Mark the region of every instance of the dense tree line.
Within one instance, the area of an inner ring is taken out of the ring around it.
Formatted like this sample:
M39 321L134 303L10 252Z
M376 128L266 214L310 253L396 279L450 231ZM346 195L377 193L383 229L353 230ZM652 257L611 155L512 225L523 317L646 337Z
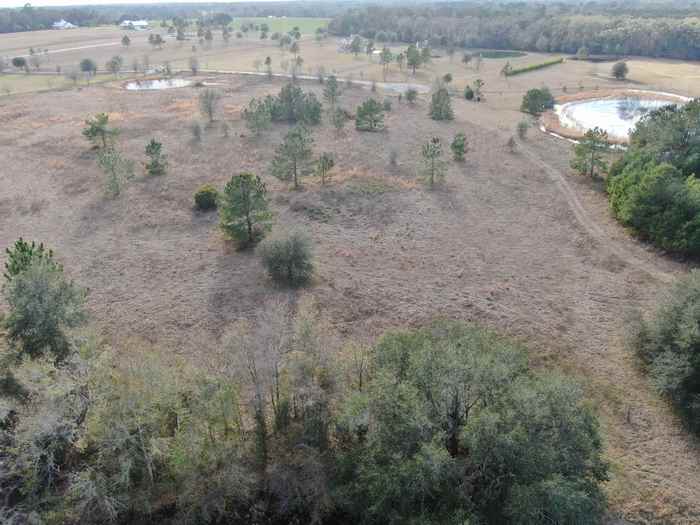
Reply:
M596 4L504 4L450 3L430 6L404 7L368 7L351 9L334 19L328 28L331 33L347 36L357 34L378 41L399 41L409 43L428 41L432 47L511 49L547 52L575 53L584 47L592 54L636 55L685 59L700 59L700 25L684 5L664 4L664 10L640 4L622 5Z
M0 33L18 32L47 29L51 29L53 23L61 19L67 20L74 24L81 26L87 26L110 23L114 20L92 8L81 8L75 7L55 8L33 7L27 3L24 8L14 9L0 9Z
M85 290L69 281L50 250L21 240L9 249L2 293L10 309L2 325L7 334L0 342L0 519L5 523L172 523L215 524L364 523L371 524L560 523L599 524L606 504L600 486L607 476L597 422L577 385L555 374L540 375L531 370L520 346L476 326L442 322L420 330L387 333L372 347L340 339L310 300L266 303L257 316L230 326L217 351L200 356L201 366L193 367L169 352L151 348L105 348L81 330L88 321Z
M700 100L695 100L683 106L670 105L649 113L637 125L630 138L630 147L621 159L612 165L607 181L607 187L612 210L621 221L632 228L641 236L668 251L696 256L700 254L700 184L695 175L700 173L700 145L697 140L700 130Z
M633 323L629 342L632 348L640 358L653 385L679 409L691 429L700 432L700 336L698 330L698 323L700 319L700 272L694 270L676 282L652 318Z
M0 33L15 32L50 29L54 22L63 19L80 26L89 26L118 23L124 20L135 20L139 19L160 20L175 18L200 18L203 12L212 13L234 17L256 17L277 16L300 17L330 17L336 15L345 7L325 2L302 2L237 3L225 4L218 3L174 4L113 5L82 7L33 7L29 4L22 8L10 9L0 9Z

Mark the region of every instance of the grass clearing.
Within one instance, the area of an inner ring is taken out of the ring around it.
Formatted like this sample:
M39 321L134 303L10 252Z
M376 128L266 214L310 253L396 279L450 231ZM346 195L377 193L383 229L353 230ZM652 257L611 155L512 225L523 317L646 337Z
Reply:
M235 173L249 170L263 177L271 192L277 227L301 227L314 241L318 253L319 283L307 291L345 334L370 339L388 328L415 326L439 317L478 321L526 342L534 355L557 355L542 364L544 371L565 363L583 379L592 400L601 410L615 478L609 487L613 511L634 520L651 517L662 500L667 524L700 522L697 458L668 407L660 401L619 344L621 312L628 308L649 309L666 285L649 266L666 275L683 272L685 267L639 245L610 218L606 199L587 181L569 176L570 144L532 130L514 155L506 152L506 142L523 116L518 110L525 90L548 85L554 93L630 88L700 94L700 65L651 60L629 60L631 83L610 80L610 65L568 61L534 75L500 76L504 61L484 61L478 71L444 55L412 74L393 65L386 80L431 85L435 78L450 72L456 94L477 78L484 80L485 102L473 103L454 96L455 122L437 123L428 118L428 96L420 96L416 105L399 104L395 93L377 93L395 98L392 112L386 114L387 131L377 134L356 132L350 123L340 135L327 122L314 129L315 153L332 152L337 166L327 187L310 177L298 193L269 175L270 156L288 129L280 124L253 140L239 115L251 98L279 92L283 81L202 73L192 79L213 82L225 95L215 124L205 128L201 144L192 145L191 124L200 121L196 87L154 92L127 92L107 74L77 91L57 76L54 92L0 98L0 137L7 176L0 177L0 248L22 236L45 241L55 249L75 280L90 288L90 309L105 336L153 340L195 363L207 362L226 328L234 321L259 313L267 299L279 297L255 259L232 250L218 232L216 214L192 213L192 194L205 182L220 188ZM187 70L190 56L196 56L202 69L253 70L255 62L270 55L275 73L293 57L253 33L224 47L218 32L210 49L169 39L161 51L149 48L146 33L129 32L133 43L127 50L118 44L123 31L108 29L0 36L0 55L31 46L33 36L53 50L87 47L49 55L43 69L75 67L81 58L93 58L100 67L115 54L123 55L127 66L148 56L151 66L169 62L177 69ZM122 131L117 141L121 152L141 165L145 143L154 136L162 142L171 169L157 180L139 173L118 200L104 201L103 177L80 131L86 115L108 111ZM318 44L307 36L300 41L305 74L323 66L327 73L380 82L383 73L377 60L338 53L334 38ZM429 192L416 176L421 144L435 135L448 145L458 131L467 134L469 149L465 163L449 163L445 186ZM51 88L45 75L0 75L14 94ZM344 86L340 106L351 112L372 94L368 89ZM517 68L554 59L551 54L533 53L508 60ZM271 19L258 19L283 32L298 24L306 34L316 30L294 19L278 19L286 26L272 26ZM321 96L317 81L302 84ZM395 150L399 161L390 167L389 154ZM592 233L582 215L596 223ZM634 489L625 488L626 480L635 480ZM114 42L116 46L89 47Z

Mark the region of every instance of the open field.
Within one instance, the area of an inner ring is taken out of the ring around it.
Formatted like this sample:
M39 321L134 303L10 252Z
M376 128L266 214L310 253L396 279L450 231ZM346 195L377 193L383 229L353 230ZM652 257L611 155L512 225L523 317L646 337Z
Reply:
M277 32L284 33L291 31L294 27L298 27L302 34L314 34L318 28L326 28L330 19L320 18L284 17L276 17L272 18L264 17L250 17L246 18L235 18L233 26L237 31L243 24L268 24L271 33Z
M0 56L11 57L29 54L29 47L42 50L38 55L40 72L55 74L58 67L63 73L76 69L83 58L92 58L102 70L106 62L115 55L123 56L125 70L133 70L135 63L141 68L145 62L153 68L167 63L175 70L189 71L190 57L196 57L202 69L226 71L255 71L268 55L272 60L272 70L277 73L286 71L293 58L291 54L280 49L275 41L260 40L258 32L251 32L242 39L232 38L227 46L218 31L211 46L200 45L195 37L181 43L168 35L163 49L154 49L148 43L148 34L160 32L157 26L151 32L123 31L113 26L62 31L44 31L0 35ZM450 72L454 78L452 88L461 91L466 83L482 78L486 81L485 94L500 97L509 92L520 94L530 85L548 85L555 94L585 89L605 89L634 86L673 92L689 96L700 96L700 64L667 60L629 59L630 81L622 84L610 78L611 63L592 63L581 61L567 61L562 64L505 79L499 74L507 61L515 68L547 61L562 55L535 53L504 59L484 59L479 72L462 64L460 55L456 54L451 60L437 51L430 67L419 69L415 77L404 67L403 72L394 64L386 76L388 81L432 83L435 77ZM328 73L368 80L383 80L384 74L376 56L371 61L363 54L356 58L352 54L338 53L336 39L330 38L318 44L310 34L320 24L326 23L324 19L281 19L259 19L272 23L299 25L305 34L301 42L301 55L304 60L303 73L316 74L320 67ZM0 76L0 86L5 86L12 92L46 89L47 80L29 80L6 74ZM127 48L121 45L121 37L128 34L132 44ZM406 46L389 45L395 53ZM55 80L54 86L63 87L65 83Z
M625 314L634 309L649 311L674 278L688 269L631 238L612 218L599 187L570 173L570 144L534 130L513 155L505 146L522 114L517 110L526 89L547 85L556 93L624 88L663 90L691 96L700 95L700 65L648 60L629 60L630 82L610 80L610 65L571 61L508 79L499 75L506 59L485 59L479 72L441 56L414 76L393 66L386 80L429 83L449 71L456 92L477 78L485 79L485 103L477 104L454 98L455 122L438 123L428 119L426 96L414 107L395 102L383 134L359 133L350 127L338 137L327 123L314 129L315 151L336 154L333 182L324 189L311 179L299 193L268 175L271 154L288 127L279 124L259 139L251 138L239 113L251 98L279 91L282 81L203 72L196 78L217 83L224 94L219 122L205 128L203 144L192 144L189 126L200 119L195 88L143 93L124 91L121 80L75 89L61 77L54 79L61 91L23 95L19 92L47 89L48 75L0 75L0 90L11 85L11 96L0 96L0 154L4 160L0 184L0 248L20 237L42 240L54 248L72 278L90 289L89 304L102 336L115 341L144 340L199 363L215 353L222 334L235 320L254 317L267 299L287 294L271 285L255 255L237 250L219 234L216 215L192 212L192 193L205 182L221 187L233 175L246 170L262 175L270 190L277 230L301 228L314 238L319 271L313 286L298 293L312 295L339 331L360 339L372 339L391 327L415 326L437 317L477 320L525 341L540 369L563 368L579 377L601 415L613 476L607 487L613 513L637 523L700 523L700 453L695 442L637 369L622 344ZM129 33L133 44L126 50L119 44L123 31L104 29L0 35L0 55L14 56L31 47L49 48L43 70L68 69L87 56L102 64L119 52L127 65L148 55L151 66L169 62L176 69L186 69L190 56L197 56L202 69L230 71L252 70L256 61L271 56L275 73L291 55L254 36L197 50L169 39L163 50L151 50L146 41L149 33ZM152 136L163 142L171 170L162 178L146 178L141 172L117 200L105 200L103 176L81 132L85 118L104 110L121 130L118 145L132 160L143 161L143 147ZM458 130L466 133L470 147L465 164L450 163L445 186L430 193L417 177L421 145L432 135L449 142ZM383 80L381 65L337 51L333 39L318 44L308 37L301 41L305 72L324 71L366 80ZM345 91L340 104L351 111L370 94L357 86ZM552 56L534 53L509 59L514 68L546 60ZM398 166L389 166L390 152L397 152ZM320 94L318 82L303 84Z

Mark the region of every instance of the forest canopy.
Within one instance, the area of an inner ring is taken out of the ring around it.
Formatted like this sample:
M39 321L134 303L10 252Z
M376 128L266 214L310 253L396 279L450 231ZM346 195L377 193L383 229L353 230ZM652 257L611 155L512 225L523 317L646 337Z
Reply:
M308 298L294 305L272 300L256 318L234 324L223 338L220 350L209 354L197 369L172 353L135 344L117 349L101 345L85 331L84 291L66 280L62 268L42 253L18 242L12 252L27 254L26 264L3 285L2 292L10 307L4 351L0 351L0 488L6 496L0 506L2 522L88 523L220 523L277 524L300 523L435 524L494 523L600 523L606 504L601 485L608 477L597 420L576 383L555 373L540 375L529 368L525 351L516 344L478 326L443 322L418 330L386 333L373 347L341 340ZM39 306L48 290L54 315Z
M667 3L662 11L656 5L626 4L612 6L604 3L579 5L560 3L551 4L499 3L488 5L472 3L450 3L410 7L368 7L351 9L331 21L329 28L330 33L345 36L356 34L379 41L397 41L409 43L428 41L432 47L508 49L548 52L576 53L580 48L587 48L590 54L635 55L684 59L700 59L700 19L696 17L697 12L688 11L684 6Z

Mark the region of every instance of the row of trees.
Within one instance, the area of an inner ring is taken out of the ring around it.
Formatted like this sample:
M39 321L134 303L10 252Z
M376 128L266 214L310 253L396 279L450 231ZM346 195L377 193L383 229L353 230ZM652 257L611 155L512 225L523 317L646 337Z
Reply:
M69 281L48 249L21 241L8 250L9 263L2 292L10 311L3 325L8 334L0 384L1 516L12 523L46 520L59 523L402 523L599 523L606 506L600 485L607 477L597 422L577 385L555 374L539 375L530 371L524 351L515 344L478 327L446 322L415 331L388 333L371 347L339 339L311 301L265 303L258 315L229 327L209 367L195 368L156 349L103 348L77 330L86 325L85 290Z
M401 6L353 8L334 18L329 25L329 32L346 36L357 34L376 41L428 42L431 47L460 48L513 49L547 52L563 52L573 54L584 47L592 54L638 55L700 60L700 29L691 18L673 17L674 5L662 13L649 5L649 14L641 6L636 13L625 16L617 5L613 14L605 4L580 6L574 4L524 5L514 9L506 4L489 6L470 2L464 2L447 5L407 7Z

